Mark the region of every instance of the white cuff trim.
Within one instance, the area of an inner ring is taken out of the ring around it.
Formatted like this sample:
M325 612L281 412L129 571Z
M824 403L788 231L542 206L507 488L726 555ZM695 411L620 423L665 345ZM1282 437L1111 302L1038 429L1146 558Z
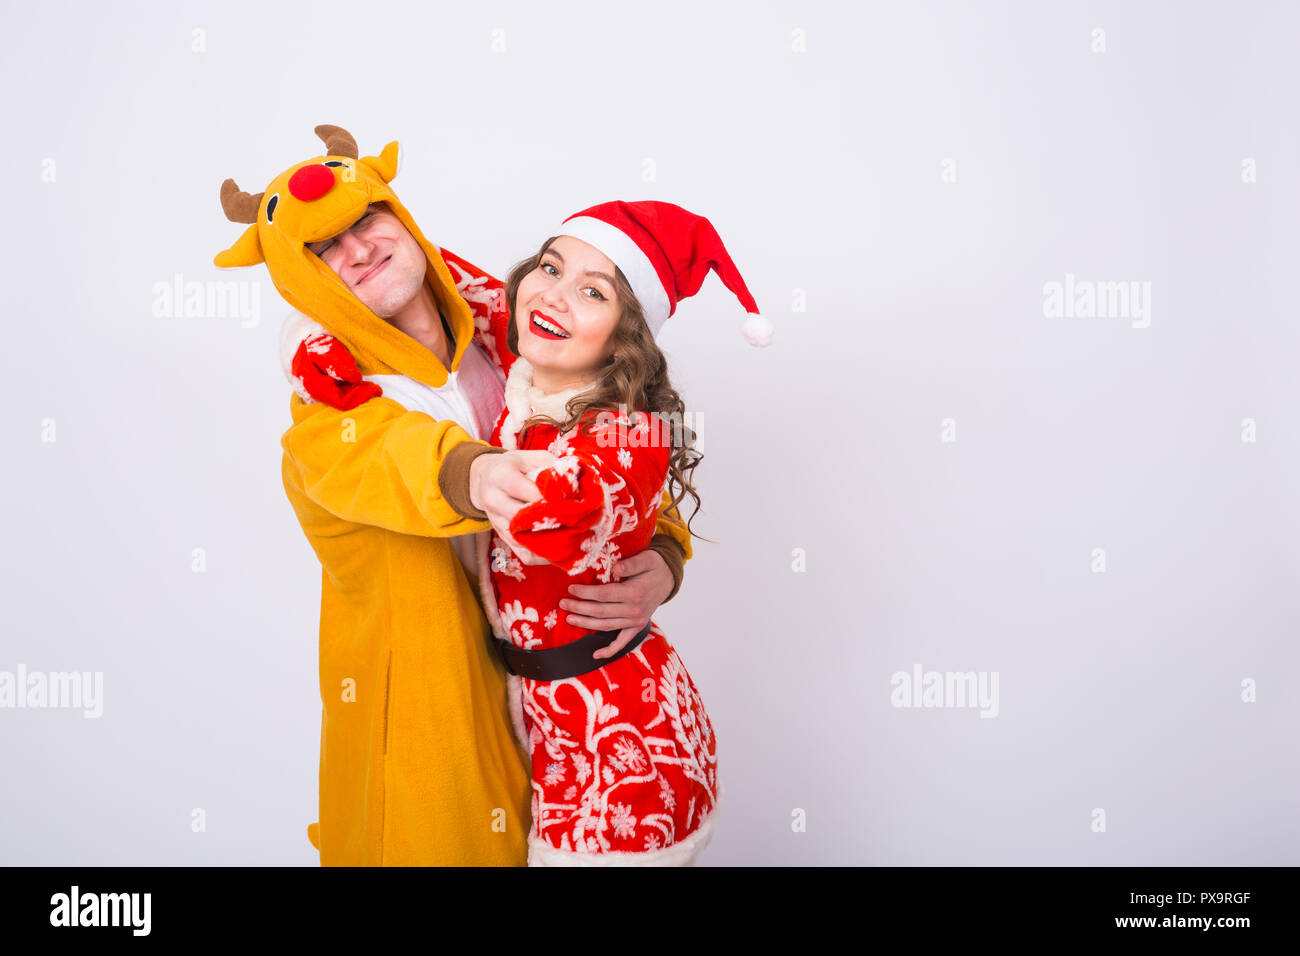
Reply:
M323 326L296 310L288 315L282 324L279 343L280 360L283 373L301 399L309 403L315 401L302 384L293 374L292 369L293 358L302 342L312 335L326 332Z

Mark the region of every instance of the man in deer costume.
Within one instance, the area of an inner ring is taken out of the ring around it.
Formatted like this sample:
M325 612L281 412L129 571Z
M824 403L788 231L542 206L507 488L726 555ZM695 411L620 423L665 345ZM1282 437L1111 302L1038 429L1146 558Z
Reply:
M500 282L428 242L388 184L398 169L398 143L389 143L379 155L361 158L354 139L339 127L319 126L326 153L291 166L255 196L241 191L232 179L222 184L221 200L228 219L250 226L214 263L225 268L266 264L277 291L298 311L284 330L297 379L290 405L292 424L283 437L282 479L289 499L323 570L320 627L321 744L319 821L307 829L324 865L524 865L529 827L530 777L519 717L508 710L504 665L492 651L478 588L472 536L507 527L516 510L539 495L525 475L554 460L544 452L502 452L483 441L504 404L506 311ZM604 585L608 619L629 636L649 620L653 606L677 593L690 539L666 497L652 548L628 561L644 572L621 584ZM618 620L628 607L646 607L640 622Z

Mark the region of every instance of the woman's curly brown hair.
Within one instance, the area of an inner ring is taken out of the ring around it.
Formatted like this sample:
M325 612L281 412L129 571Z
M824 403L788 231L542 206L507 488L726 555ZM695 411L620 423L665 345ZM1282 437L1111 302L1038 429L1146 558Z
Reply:
M669 491L672 496L672 512L688 493L694 499L694 510L686 525L687 534L698 538L689 527L700 508L700 497L692 483L693 472L704 456L694 448L695 433L685 425L685 403L669 381L666 358L656 343L633 291L623 272L615 267L615 287L622 314L612 334L613 351L608 363L593 387L569 400L566 405L567 420L562 423L539 413L526 421L520 431L541 421L557 426L561 432L569 430L588 413L624 406L628 411L644 411L664 419L662 426L655 430L661 435L671 433L673 446L669 464ZM510 318L506 343L513 354L519 356L515 305L518 287L524 278L540 265L543 256L558 236L552 236L546 240L536 254L513 266L506 283L506 295ZM596 425L594 414L586 427Z

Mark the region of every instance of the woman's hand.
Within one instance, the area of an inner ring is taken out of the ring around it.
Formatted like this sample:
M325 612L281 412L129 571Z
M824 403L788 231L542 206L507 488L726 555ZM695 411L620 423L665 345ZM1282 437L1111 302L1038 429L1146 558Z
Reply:
M622 629L616 641L592 653L594 659L603 659L613 656L632 640L651 619L653 613L674 589L674 576L661 555L656 550L648 549L618 563L614 570L615 582L597 585L569 585L570 597L560 601L560 609L571 612L565 617L568 623L594 632Z

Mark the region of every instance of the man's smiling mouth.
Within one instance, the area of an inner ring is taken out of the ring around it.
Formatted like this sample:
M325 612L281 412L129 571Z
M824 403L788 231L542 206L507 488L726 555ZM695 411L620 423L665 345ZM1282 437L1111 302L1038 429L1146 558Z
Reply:
M364 281L385 267L387 263L391 260L392 256L390 255L377 264L365 273L356 281L355 285L359 285Z
M552 321L543 317L540 313L535 311L530 314L531 324L536 329L540 329L545 333L552 337L565 338L571 337L571 333L565 330L560 326Z

